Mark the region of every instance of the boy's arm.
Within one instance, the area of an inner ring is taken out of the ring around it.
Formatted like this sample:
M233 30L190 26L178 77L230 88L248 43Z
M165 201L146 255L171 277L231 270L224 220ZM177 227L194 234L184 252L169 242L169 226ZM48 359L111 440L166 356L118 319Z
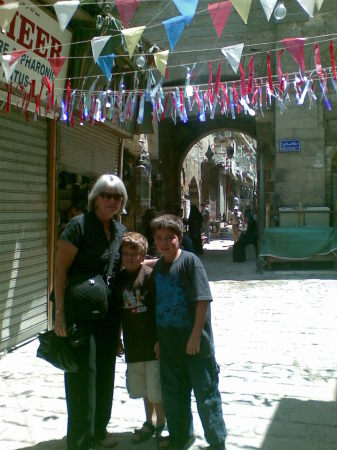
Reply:
M209 301L197 301L196 307L196 311L194 325L186 347L186 353L190 355L194 355L200 352L200 348L201 334L205 323L209 305Z

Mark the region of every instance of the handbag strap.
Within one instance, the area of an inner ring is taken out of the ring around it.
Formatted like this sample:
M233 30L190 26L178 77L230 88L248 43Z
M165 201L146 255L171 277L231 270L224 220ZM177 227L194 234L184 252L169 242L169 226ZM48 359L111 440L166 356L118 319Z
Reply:
M110 284L110 279L111 281L114 265L116 261L116 256L119 250L122 237L124 233L124 228L122 228L118 222L113 222L115 232L109 247L110 252L110 258L109 262L108 267L105 274L106 278L107 284Z

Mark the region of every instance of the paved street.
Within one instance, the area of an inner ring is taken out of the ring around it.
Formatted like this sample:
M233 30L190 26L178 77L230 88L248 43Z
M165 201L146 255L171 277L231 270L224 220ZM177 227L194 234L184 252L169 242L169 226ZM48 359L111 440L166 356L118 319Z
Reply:
M255 263L232 263L230 233L229 232L228 239L214 240L209 244L202 258L208 273L214 298L212 313L217 359L221 367L220 382L224 413L228 429L228 450L337 450L337 414L336 391L337 359L337 273L333 271L265 272L261 274L256 272ZM4 356L0 361L0 429L1 449L8 450L20 449L43 450L48 449L65 450L66 413L62 373L35 357L37 345L36 340ZM135 449L129 442L131 432L144 421L142 401L128 399L125 387L125 363L120 359L117 364L116 389L110 431L116 433L120 441L116 449ZM194 403L196 439L193 450L206 447ZM140 450L156 449L154 441L136 446Z

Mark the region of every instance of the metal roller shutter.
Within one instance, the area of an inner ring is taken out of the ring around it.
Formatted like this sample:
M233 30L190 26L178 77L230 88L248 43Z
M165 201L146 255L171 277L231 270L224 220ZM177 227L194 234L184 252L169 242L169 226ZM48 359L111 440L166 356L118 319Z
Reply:
M41 118L37 122L31 121L27 124L21 114L12 113L8 116L0 116L0 334L0 351L10 348L32 337L42 330L47 329L47 282L48 278L47 249L47 223L47 135L46 120Z
M60 141L59 172L63 171L87 176L96 177L104 173L108 173L117 174L119 162L119 137L113 134L110 128L102 124L96 124L93 126L87 123L82 126L78 125L80 124L77 118L73 128L62 122L60 129Z

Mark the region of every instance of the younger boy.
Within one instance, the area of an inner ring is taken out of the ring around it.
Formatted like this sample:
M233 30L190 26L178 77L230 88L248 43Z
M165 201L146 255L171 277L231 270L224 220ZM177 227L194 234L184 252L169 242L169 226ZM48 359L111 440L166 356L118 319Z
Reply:
M163 402L171 441L169 449L182 450L190 447L194 441L191 407L191 390L194 390L200 418L203 425L205 437L209 444L209 449L225 450L226 429L222 413L221 397L218 388L218 377L219 369L215 359L209 304L212 298L205 270L199 258L193 254L180 249L183 232L183 221L177 216L166 214L152 220L152 229L157 250L161 255L153 270L156 287L156 318L160 357L160 371Z
M165 439L161 435L166 421L164 412L161 402L161 390L160 385L159 362L154 352L157 336L155 322L155 285L151 276L152 268L142 265L148 248L147 239L142 235L135 232L129 232L123 235L121 246L121 259L123 268L116 283L122 305L122 318L123 336L127 366L127 388L131 398L143 398L146 416L146 421L141 428L136 430L131 440L135 444L143 442L150 438L155 434L160 448L165 446ZM152 418L155 409L157 419L156 426L153 425Z

